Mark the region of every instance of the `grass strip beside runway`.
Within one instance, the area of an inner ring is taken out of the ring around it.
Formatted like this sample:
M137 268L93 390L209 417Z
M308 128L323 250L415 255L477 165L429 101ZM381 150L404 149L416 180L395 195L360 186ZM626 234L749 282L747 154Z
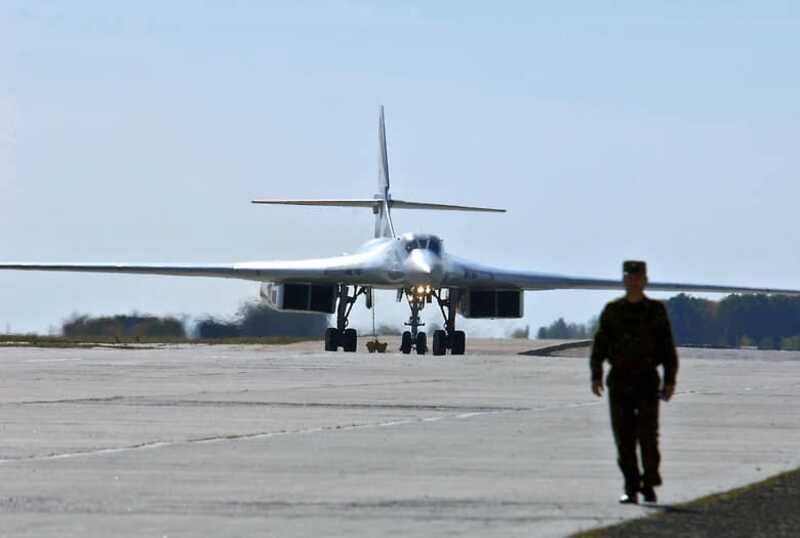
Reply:
M760 482L725 492L711 495L678 505L655 505L652 509L660 511L655 515L615 525L574 534L571 538L669 537L698 538L725 536L734 538L793 537L800 535L800 468L768 478Z
M111 347L115 348L148 349L147 346L196 344L209 345L284 345L307 341L320 340L319 338L278 336L260 337L202 338L154 337L121 337L107 336L85 337L46 336L40 335L0 335L0 347L74 348Z

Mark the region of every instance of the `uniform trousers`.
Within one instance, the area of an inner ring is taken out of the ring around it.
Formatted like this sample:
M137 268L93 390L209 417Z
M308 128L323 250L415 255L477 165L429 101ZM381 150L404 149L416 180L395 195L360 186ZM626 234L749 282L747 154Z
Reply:
M659 392L652 389L652 381L641 384L628 384L616 382L609 389L610 415L618 456L618 465L624 477L626 493L631 494L638 492L643 487L661 485L662 481L659 473L660 455L658 446ZM640 449L643 474L640 470L637 455L637 443Z

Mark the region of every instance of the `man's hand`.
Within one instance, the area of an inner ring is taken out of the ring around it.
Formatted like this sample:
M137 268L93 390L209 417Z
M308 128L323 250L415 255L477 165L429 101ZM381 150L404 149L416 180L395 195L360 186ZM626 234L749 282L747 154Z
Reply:
M604 389L604 385L602 380L594 380L596 381L592 381L591 389L593 394L597 396L598 397L602 397Z
M669 401L673 397L675 390L675 385L673 384L668 384L664 386L663 393L663 398L665 401Z

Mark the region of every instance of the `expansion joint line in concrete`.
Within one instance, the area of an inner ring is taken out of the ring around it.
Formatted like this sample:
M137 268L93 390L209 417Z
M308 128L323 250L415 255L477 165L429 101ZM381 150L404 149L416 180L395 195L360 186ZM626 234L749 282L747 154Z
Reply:
M534 413L558 409L575 409L603 404L603 400L597 401L569 403L528 408L503 408L503 409L441 414L427 417L419 417L372 423L325 426L301 429L214 436L171 441L154 441L119 447L112 447L17 458L0 458L0 465L36 461L51 461L74 458L106 455L145 450L179 446L253 440L331 432L339 432L392 427L424 423L432 423L450 419L462 420L479 417L528 412Z
M113 447L26 457L0 459L0 465L26 462L45 461L51 461L74 458L106 455L145 450L190 445L253 440L331 432L339 432L377 428L383 428L422 423L431 423L449 419L467 419L476 417L525 411L527 409L506 409L491 411L476 411L453 414L453 413L427 417L419 417L372 423L326 426L294 430L225 435L172 441L154 441L120 447Z

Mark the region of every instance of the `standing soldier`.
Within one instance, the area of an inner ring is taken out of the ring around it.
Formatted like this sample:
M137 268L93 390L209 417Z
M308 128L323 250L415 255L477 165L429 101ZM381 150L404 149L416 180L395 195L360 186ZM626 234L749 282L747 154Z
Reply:
M659 395L668 402L674 393L678 363L669 320L664 303L645 297L644 290L647 283L646 264L642 261L624 261L623 266L623 281L626 293L624 297L608 303L601 314L598 329L595 335L590 361L593 393L601 398L603 391L603 362L607 359L612 367L606 381L609 389L610 416L618 455L618 464L625 480L625 493L620 499L621 504L638 503L638 493L642 492L645 502L657 502L654 487L663 484L659 472L660 455L658 445ZM664 384L662 391L657 369L658 364L663 366ZM643 473L640 473L637 455L637 441L640 447Z

